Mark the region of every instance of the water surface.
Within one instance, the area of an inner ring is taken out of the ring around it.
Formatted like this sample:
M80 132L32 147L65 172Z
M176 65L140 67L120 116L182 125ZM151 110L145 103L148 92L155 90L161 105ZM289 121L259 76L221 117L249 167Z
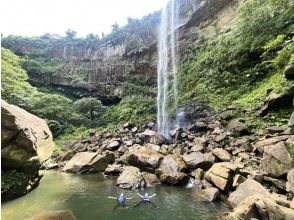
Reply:
M153 199L155 205L160 208L155 208L151 205L143 204L135 209L133 206L140 202L140 198L136 195L136 191L124 191L116 187L116 183L115 178L104 178L100 175L96 174L88 175L77 175L62 173L55 171L46 171L39 186L34 190L28 194L15 200L2 204L2 219L7 220L18 220L29 219L35 215L44 211L59 210L71 210L78 220L132 220L175 220L179 219L183 220L194 219L200 220L209 219L216 219L217 215L225 209L218 204L200 202L197 196L197 191L180 187L162 186L154 188L145 189L144 191L137 191L142 194L146 192L151 194L156 193L157 195ZM135 196L132 200L128 200L128 208L119 208L113 211L116 204L116 200L108 199L107 196L115 196L123 192L129 197Z

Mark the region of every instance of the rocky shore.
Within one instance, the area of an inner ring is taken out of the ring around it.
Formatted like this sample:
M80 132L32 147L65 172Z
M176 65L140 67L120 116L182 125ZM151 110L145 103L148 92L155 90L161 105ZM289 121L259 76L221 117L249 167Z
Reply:
M228 117L233 110L233 106L229 106L225 111L218 115L203 117L191 125L187 129L179 128L170 132L170 140L156 134L154 122L149 122L142 126L126 123L120 128L113 132L99 133L94 130L90 131L88 136L78 141L69 141L63 144L63 153L54 152L46 165L46 169L58 169L63 172L69 172L81 174L103 172L104 176L113 175L118 175L117 186L124 189L132 189L157 186L161 184L185 186L189 182L205 201L213 202L217 200L227 201L234 210L230 213L224 213L221 218L228 219L294 219L294 163L293 159L294 141L294 112L289 120L288 127L270 127L259 132L252 133L241 119Z

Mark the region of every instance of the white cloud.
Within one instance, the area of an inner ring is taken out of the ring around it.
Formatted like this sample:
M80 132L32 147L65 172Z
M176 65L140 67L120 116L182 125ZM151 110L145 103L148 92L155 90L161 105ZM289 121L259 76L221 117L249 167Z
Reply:
M46 32L64 35L64 32L69 28L77 31L79 36L84 36L90 33L99 34L100 36L102 32L107 33L111 30L111 25L118 21L119 26L126 24L127 17L139 18L165 6L167 0L1 0L1 11L0 15L1 21L1 32L5 35L14 34L30 36L37 35L41 35Z

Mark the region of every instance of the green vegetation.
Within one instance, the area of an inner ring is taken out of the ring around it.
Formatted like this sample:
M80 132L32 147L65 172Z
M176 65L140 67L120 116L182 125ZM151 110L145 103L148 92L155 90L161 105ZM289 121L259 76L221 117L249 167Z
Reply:
M29 180L30 180L30 176L20 171L13 170L3 171L2 169L1 174L1 194L8 192L13 192L17 193L22 185L28 184Z
M135 95L131 96L128 96L122 99L122 101L117 105L111 106L103 116L104 120L109 123L112 124L121 124L127 121L139 123L145 122L147 120L153 119L156 112L156 108L155 99L152 97L145 96L139 95Z
M213 39L209 39L191 47L179 69L179 102L184 103L196 100L205 100L217 110L221 110L224 106L234 103L241 109L250 108L256 111L266 99L269 92L274 93L286 93L293 92L293 82L288 81L283 77L283 72L287 64L293 61L294 43L294 7L290 0L248 0L241 5L239 9L239 16L237 24L229 33L224 33ZM254 121L254 116L252 115L250 120ZM281 115L273 112L276 116Z
M62 95L41 92L27 82L28 78L26 71L22 67L20 58L7 49L3 48L1 49L2 55L1 63L2 65L2 73L1 78L2 82L2 86L1 90L3 99L7 101L8 103L17 105L38 116L46 120L54 136L58 136L60 134L67 128L74 126L80 126L83 124L88 127L92 127L96 125L88 118L89 114L84 114L84 109L77 106L84 101L79 100L76 101L76 106L74 106L74 102L70 99ZM100 101L88 100L95 108L93 111L93 118L98 112L98 107L101 108L101 104ZM88 111L91 117L91 107Z
M83 98L74 102L74 106L77 111L82 114L86 116L92 121L96 118L100 116L104 111L104 107L101 102L102 101L98 100L95 98L87 97L89 98Z

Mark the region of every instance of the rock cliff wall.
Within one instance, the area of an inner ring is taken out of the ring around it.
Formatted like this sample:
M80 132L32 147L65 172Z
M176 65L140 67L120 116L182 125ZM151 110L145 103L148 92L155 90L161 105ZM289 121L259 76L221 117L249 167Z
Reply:
M52 74L46 74L38 72L28 71L31 83L36 86L49 85L57 88L62 87L66 92L75 96L78 98L89 95L98 97L105 103L111 103L119 100L121 93L121 86L124 79L123 75L127 72L140 75L146 79L156 78L157 54L157 32L160 21L160 12L156 12L140 19L131 19L127 25L98 40L94 39L89 40L77 39L56 38L47 40L41 38L31 39L24 38L19 40L16 39L11 43L5 39L1 41L3 45L18 54L27 55L33 60L37 57L42 57L47 62L51 62L50 59L58 59L64 66L61 70ZM179 32L180 40L178 44L181 56L190 45L197 43L200 39L212 37L224 31L227 31L234 23L237 13L236 7L239 1L237 0L179 0L179 21L180 19Z

